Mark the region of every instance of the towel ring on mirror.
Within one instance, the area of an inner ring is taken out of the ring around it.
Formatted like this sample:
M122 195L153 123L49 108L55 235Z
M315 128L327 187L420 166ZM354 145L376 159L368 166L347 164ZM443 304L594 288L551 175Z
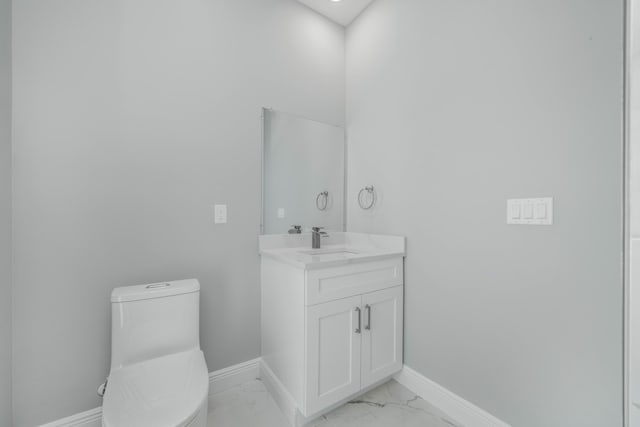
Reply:
M316 206L318 210L323 211L327 209L328 201L328 195L329 195L328 191L323 191L317 195L316 202Z
M375 204L376 198L374 188L373 186L369 186L362 188L358 194L358 203L360 207L364 210L368 210L372 208ZM369 203L364 203L362 199L362 197L365 192L365 191L370 195L370 199Z

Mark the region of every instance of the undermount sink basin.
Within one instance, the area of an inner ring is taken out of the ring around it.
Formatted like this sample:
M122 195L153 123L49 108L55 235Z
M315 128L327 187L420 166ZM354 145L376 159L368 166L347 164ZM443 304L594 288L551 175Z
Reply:
M315 256L314 255L320 256L321 255L340 255L342 256L358 254L359 253L352 250L344 249L330 249L317 249L298 251L302 254Z
M373 261L405 255L405 238L397 236L385 236L356 233L332 232L330 238L322 240L321 249L312 249L312 240L309 235L266 235L260 236L260 252L261 256L273 259L295 267L307 270L312 270Z

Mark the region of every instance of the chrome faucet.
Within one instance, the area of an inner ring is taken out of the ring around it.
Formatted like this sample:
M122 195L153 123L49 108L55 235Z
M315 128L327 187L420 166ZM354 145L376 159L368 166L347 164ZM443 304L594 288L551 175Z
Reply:
M324 227L312 227L312 249L320 249L321 245L321 237L326 237L329 235L325 232L321 231Z

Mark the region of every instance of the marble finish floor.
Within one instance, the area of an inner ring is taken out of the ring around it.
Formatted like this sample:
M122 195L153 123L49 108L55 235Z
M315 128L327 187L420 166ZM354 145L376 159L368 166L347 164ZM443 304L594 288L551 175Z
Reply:
M456 427L463 427L445 414L392 379L379 387L310 423L310 427ZM269 394L260 380L255 380L210 397L209 404L208 427L290 427L274 401Z

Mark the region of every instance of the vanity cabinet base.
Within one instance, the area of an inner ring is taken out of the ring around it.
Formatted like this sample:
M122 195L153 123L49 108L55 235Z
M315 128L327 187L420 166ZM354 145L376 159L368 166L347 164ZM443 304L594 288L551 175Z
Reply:
M365 394L392 379L393 375L384 378L376 383L364 388L352 395L325 408L313 414L306 416L301 412L298 405L287 390L273 373L266 363L262 360L260 368L260 377L268 392L284 415L291 427L301 427L305 426L324 415L332 411Z
M357 286L339 292L340 298L313 304L317 299L309 298L310 287L317 288L316 273L310 275L306 270L294 267L270 258L263 257L261 265L262 309L262 369L264 382L293 426L302 425L382 383L401 370L403 359L403 302L402 257L357 263L352 266L342 266L339 271L341 277L349 277L349 268L353 268L354 277L371 277L375 285L369 288L358 279ZM374 274L389 271L390 267L400 272L391 274ZM330 277L331 271L328 267L321 275Z

